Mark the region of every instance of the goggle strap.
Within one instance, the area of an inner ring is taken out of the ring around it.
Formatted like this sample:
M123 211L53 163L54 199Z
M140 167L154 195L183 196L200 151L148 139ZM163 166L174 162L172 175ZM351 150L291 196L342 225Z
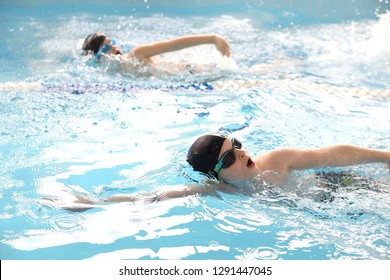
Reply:
M220 171L223 164L223 158L221 158L221 159L216 165L214 169L215 172L218 173L220 172L218 171Z

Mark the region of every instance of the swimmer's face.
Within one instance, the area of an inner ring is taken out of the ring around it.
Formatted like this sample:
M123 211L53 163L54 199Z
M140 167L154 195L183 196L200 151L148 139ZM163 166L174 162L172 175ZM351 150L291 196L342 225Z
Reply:
M105 44L109 44L111 47L108 53L106 54L109 55L123 55L123 53L120 49L119 45L115 44L116 45L112 44L111 39L110 37L106 37L106 38L103 42L100 47Z
M251 178L255 177L258 173L257 167L255 162L253 162L247 151L239 148L235 148L233 152L235 156L235 162L230 166L226 168L221 169L219 173L219 179L229 182L231 182L251 179ZM224 142L219 155L218 160L220 160L225 153L233 148L232 143L232 138L227 138Z

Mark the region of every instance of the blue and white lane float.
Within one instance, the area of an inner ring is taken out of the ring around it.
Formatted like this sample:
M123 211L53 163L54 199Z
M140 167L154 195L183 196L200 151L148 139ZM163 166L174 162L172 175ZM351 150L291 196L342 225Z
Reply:
M23 82L8 82L4 83L0 83L0 92L22 91L57 92L76 94L95 93L100 93L109 91L112 92L119 92L123 93L130 92L154 90L169 91L187 90L192 91L210 91L214 89L213 85L207 82L201 83L195 83L175 85L147 86L149 85L135 85L128 82L108 83L93 83L89 84L73 83L53 83Z
M19 91L36 92L80 94L112 92L127 93L127 92L134 93L141 91L158 90L170 92L179 91L193 91L208 92L216 90L219 91L237 91L245 89L259 89L263 87L269 87L287 92L307 92L319 94L354 96L364 96L386 98L390 97L390 89L374 89L350 87L336 86L323 84L300 80L278 79L263 80L232 80L224 81L182 84L176 85L136 85L129 82L105 83L96 83L86 84L78 83L20 82L10 82L0 83L0 93L12 92Z

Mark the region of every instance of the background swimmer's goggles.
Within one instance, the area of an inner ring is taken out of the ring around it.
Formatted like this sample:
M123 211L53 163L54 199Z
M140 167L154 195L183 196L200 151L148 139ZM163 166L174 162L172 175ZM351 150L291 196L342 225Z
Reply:
M99 59L102 54L106 54L110 51L112 46L115 45L116 45L116 40L112 38L110 39L110 43L106 44L103 44L99 49L95 56L96 59Z
M218 173L222 170L220 169L225 169L231 166L236 161L236 157L234 153L234 151L237 147L237 149L241 149L242 145L242 143L238 140L234 138L233 137L231 141L232 145L232 149L231 149L227 151L222 155L220 159L216 165L214 169L215 172Z

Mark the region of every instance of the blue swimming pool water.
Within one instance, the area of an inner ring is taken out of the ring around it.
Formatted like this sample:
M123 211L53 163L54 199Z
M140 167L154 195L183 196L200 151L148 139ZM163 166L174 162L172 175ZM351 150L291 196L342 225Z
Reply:
M186 150L198 135L212 131L225 131L241 139L252 155L281 146L313 147L338 143L348 143L384 149L390 149L389 39L390 15L386 10L389 2L368 3L364 1L324 1L312 6L309 1L226 1L183 3L179 1L109 1L55 2L40 0L27 3L20 1L1 1L1 31L4 41L0 46L0 153L0 259L382 259L390 259L390 174L383 165L377 164L341 169L354 172L375 182L368 188L359 183L330 194L335 199L331 202L318 201L323 192L310 177L313 170L294 174L288 185L283 188L268 186L256 181L248 183L246 193L222 194L220 198L195 196L157 203L128 203L112 204L82 212L71 212L43 202L42 197L69 197L68 192L82 193L97 197L181 188L204 178L191 170L185 161ZM228 39L232 49L232 59L226 59L207 46L164 56L159 68L122 69L116 62L97 64L80 54L80 44L89 32L101 30L113 35L127 51L136 45L191 33L217 33ZM212 88L197 86L208 83Z

